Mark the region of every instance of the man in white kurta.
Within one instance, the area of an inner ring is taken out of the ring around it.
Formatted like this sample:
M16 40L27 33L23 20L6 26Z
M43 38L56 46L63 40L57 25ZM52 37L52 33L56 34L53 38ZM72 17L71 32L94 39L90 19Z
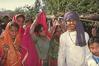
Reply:
M74 42L76 39L76 31L72 32L68 32L68 31L64 33L63 33L60 38L60 44L59 51L58 62L58 66L85 66L85 60L88 54L88 47L87 46L83 47L77 46L71 41L73 40ZM85 36L87 42L89 38L89 37L87 33L85 31ZM71 38L69 37L71 36ZM70 39L72 38L72 40ZM70 33L70 36L69 35Z
M67 31L61 35L60 39L60 43L58 57L58 66L86 66L86 62L85 64L86 59L85 61L87 54L88 56L89 52L87 45L86 46L82 46L81 48L81 46L77 46L76 44L76 40L77 32L76 30L72 31L69 31L68 27L67 26ZM85 39L87 44L89 37L89 36L85 31L84 35L85 33Z

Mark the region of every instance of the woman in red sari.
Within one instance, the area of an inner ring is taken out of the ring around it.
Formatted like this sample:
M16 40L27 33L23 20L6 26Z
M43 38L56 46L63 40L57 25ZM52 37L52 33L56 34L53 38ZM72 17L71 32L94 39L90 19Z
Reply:
M19 26L19 32L21 35L20 34L21 37L20 39L21 41L24 33L24 30L23 25L25 20L25 16L21 14L18 14L14 16L12 21L18 24Z
M24 55L24 58L23 58L22 62L24 64L24 66L39 66L38 62L40 61L38 60L38 54L37 53L36 47L34 41L32 39L30 34L30 27L32 23L32 19L28 19L26 20L26 27L25 27L25 32L24 31L23 40L22 40L22 45L21 45L22 47L25 51L22 51L24 53L22 56ZM25 55L24 54L25 54Z

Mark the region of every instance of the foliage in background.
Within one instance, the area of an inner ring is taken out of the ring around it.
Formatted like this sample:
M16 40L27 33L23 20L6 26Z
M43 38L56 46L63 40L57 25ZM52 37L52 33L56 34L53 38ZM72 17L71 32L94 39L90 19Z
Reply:
M46 5L46 9L49 14L56 14L60 12L64 12L70 10L76 11L80 13L80 14L87 13L99 13L99 7L98 3L99 5L99 0L44 0L44 1Z

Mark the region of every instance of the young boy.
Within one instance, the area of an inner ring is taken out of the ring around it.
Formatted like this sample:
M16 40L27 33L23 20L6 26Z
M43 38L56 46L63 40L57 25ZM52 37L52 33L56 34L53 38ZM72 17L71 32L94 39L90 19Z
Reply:
M99 66L99 37L94 37L90 38L88 42L88 46L90 50L91 54L92 53L87 59L87 65L90 66Z

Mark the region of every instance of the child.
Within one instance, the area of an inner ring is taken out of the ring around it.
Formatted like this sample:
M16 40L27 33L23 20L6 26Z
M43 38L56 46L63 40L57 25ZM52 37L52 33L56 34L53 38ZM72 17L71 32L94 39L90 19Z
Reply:
M90 66L99 66L99 37L94 37L90 38L88 42L88 46L90 50L90 52L93 54L89 56L87 60L87 65Z

